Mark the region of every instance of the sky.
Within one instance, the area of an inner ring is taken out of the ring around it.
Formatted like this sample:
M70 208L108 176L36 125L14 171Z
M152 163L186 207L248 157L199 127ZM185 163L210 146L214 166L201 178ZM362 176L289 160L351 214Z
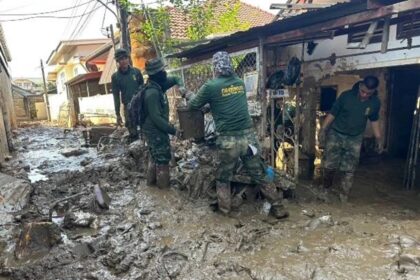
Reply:
M60 40L95 38L106 38L103 28L116 22L115 16L94 0L0 0L0 23L2 24L5 34L7 43L12 59L10 66L13 78L22 77L41 77L40 59L46 61L50 54L57 46ZM88 20L80 30L79 20L83 19L80 23L83 23L86 17L81 17L72 19L64 18L57 19L47 18L42 18L14 21L7 21L9 20L26 18L25 14L52 11L69 8L77 5L78 7L55 13L45 14L42 16L51 15L65 17L78 16L87 13L93 8L97 9L90 16ZM278 3L283 1L259 0L242 0L245 2L269 11L270 3ZM156 0L146 0L145 3L151 3ZM21 14L12 17L11 14ZM109 4L109 7L113 8L113 4ZM135 0L131 2L140 2L139 0Z

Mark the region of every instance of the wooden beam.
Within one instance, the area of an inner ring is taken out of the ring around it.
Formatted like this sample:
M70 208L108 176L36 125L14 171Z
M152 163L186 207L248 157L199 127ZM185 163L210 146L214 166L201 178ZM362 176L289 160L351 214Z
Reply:
M304 4L290 4L286 3L280 4L281 3L270 4L270 9L289 9L293 10L298 9L307 9L305 10L312 9L317 9L329 7L333 5L334 4L308 4L310 3Z
M360 43L351 43L347 45L347 49L365 49L366 47L369 43L372 37L373 36L378 24L378 21L372 21L363 39Z
M370 25L367 32L360 45L359 48L363 49L367 48L366 47L369 43L372 37L373 36L378 24L378 21L372 21Z
M389 37L390 29L390 23L391 17L387 17L384 19L384 23L382 37L381 49L381 53L386 53L388 48Z
M279 42L285 40L289 40L293 38L301 38L309 36L314 33L331 30L363 22L366 22L390 16L394 14L413 10L420 9L420 1L416 0L409 0L407 1L388 6L384 6L374 10L369 10L355 14L316 24L303 28L279 34L274 35L266 39L265 43L274 43Z

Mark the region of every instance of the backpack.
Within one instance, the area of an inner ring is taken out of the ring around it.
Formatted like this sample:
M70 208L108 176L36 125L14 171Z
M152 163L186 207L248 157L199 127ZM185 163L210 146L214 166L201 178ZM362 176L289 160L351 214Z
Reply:
M128 106L129 119L135 126L139 126L142 127L146 118L146 114L144 108L144 98L147 87L148 89L148 84L144 84L139 87L139 88L137 92L133 97Z

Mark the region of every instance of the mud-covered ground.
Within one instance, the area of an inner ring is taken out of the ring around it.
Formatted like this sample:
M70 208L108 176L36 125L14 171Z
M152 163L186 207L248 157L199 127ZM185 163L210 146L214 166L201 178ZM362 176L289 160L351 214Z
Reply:
M16 145L18 150L14 158L3 167L1 171L31 181L33 189L28 206L14 216L14 221L0 226L0 279L217 279L420 279L420 197L414 192L400 191L402 162L390 161L360 167L352 194L348 203L342 204L333 199L328 203L319 201L317 188L308 183L296 187L297 198L286 203L291 215L287 220L278 221L264 215L264 201L248 202L230 217L220 215L209 207L209 199L191 199L186 191L175 188L166 191L147 187L144 180L145 164L142 148L115 143L98 152L96 148L83 148L83 140L79 131L64 132L60 128L36 126L18 129ZM60 233L48 252L30 254L23 257L17 253L16 243L24 226L30 223L48 222L50 213ZM95 201L93 193L95 186L101 186L112 197L109 209L100 208ZM74 148L76 155L65 157L61 152ZM66 197L70 199L54 203Z

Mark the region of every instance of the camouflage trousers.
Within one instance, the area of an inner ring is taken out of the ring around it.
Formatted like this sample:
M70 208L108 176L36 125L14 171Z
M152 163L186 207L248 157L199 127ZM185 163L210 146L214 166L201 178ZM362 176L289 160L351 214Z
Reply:
M360 152L363 136L363 134L356 136L352 136L341 134L332 129L331 128L327 135L326 141L326 145L324 153L323 167L327 169L333 170L337 170L345 172L353 172L356 168L359 162Z
M247 173L251 178L253 184L265 184L265 171L264 164L260 157L260 147L255 133L252 128L239 132L240 135L219 135L216 141L216 145L218 149L218 160L219 162L216 174L216 180L223 183L229 183L233 175L235 167L239 158L242 160L245 169ZM254 156L250 150L249 144L255 147L257 152Z
M162 165L170 164L169 163L171 159L171 151L170 144L169 135L165 133L153 131L153 132L144 131L144 136L145 134L147 144L149 148L150 155L155 164Z
M125 125L129 132L130 136L133 140L137 140L139 137L138 131L137 129L137 125L133 124L133 123L130 119L130 117L128 109L128 103L126 106L124 103L124 113Z

